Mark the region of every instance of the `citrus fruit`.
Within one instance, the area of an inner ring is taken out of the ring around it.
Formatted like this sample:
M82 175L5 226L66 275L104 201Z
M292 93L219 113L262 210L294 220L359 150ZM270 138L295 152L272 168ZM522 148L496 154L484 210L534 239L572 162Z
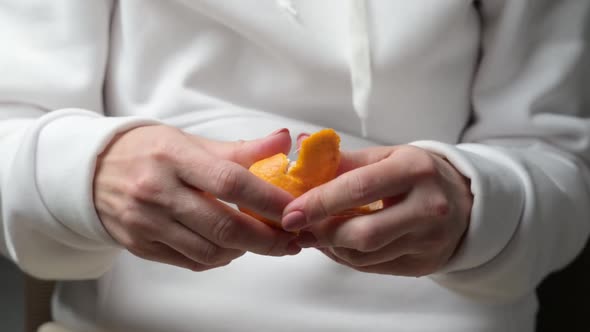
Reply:
M249 171L260 178L285 190L295 197L300 196L307 191L336 178L340 162L340 137L333 129L327 128L314 133L302 141L297 162L291 162L285 154L281 153L256 162L250 166ZM335 216L352 216L370 213L382 208L382 202L378 201L367 205L343 211ZM240 208L240 210L272 226L277 226L277 224L246 209Z

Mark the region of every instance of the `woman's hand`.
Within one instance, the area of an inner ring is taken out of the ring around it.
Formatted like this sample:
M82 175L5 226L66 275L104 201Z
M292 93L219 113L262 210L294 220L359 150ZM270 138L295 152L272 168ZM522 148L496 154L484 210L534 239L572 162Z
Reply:
M132 253L143 258L199 271L225 265L248 251L265 255L277 255L295 254L301 249L291 242L293 235L273 228L220 202L218 198L247 208L272 220L280 220L283 209L293 198L287 193L257 178L245 168L255 161L277 153L288 151L291 143L288 130L281 130L265 138L254 141L229 143L213 141L187 134L175 128L164 126L149 126L131 130L117 137L99 158L94 183L94 200L99 217L112 237Z
M285 229L291 231L302 230L298 243L303 247L316 247L338 262L364 272L409 276L421 276L433 273L443 266L455 252L468 226L473 197L469 189L469 182L448 162L440 156L414 146L397 146L372 148L354 152L343 153L340 174L337 178L302 195L286 207L282 224ZM350 218L332 217L339 212L373 202L381 199L384 203L384 209L374 213Z

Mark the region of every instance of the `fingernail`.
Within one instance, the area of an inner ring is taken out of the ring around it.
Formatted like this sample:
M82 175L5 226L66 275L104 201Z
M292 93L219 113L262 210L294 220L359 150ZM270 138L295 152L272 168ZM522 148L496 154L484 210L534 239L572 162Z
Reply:
M309 134L305 133L300 133L297 137L297 141L302 140L310 136Z
M319 243L315 235L310 232L303 232L301 233L300 233L299 237L296 241L297 245L302 248L306 248L317 247Z
M286 249L286 253L289 255L294 255L298 254L301 250L301 247L297 244L296 240L294 240L289 242Z
M282 220L282 224L283 228L284 229L288 231L296 231L302 228L306 225L306 217L303 212L299 211L293 211L285 216Z
M269 136L273 136L288 132L289 132L289 129L287 128L283 128L279 129L275 131L268 135Z
M304 133L302 133L298 135L296 140L297 144L297 149L299 149L300 148L303 141L304 140L310 136L311 135Z

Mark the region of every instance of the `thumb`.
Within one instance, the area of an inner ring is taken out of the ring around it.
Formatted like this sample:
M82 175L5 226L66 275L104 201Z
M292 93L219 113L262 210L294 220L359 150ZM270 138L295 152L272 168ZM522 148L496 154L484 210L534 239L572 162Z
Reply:
M274 155L280 153L288 154L291 147L291 138L288 128L282 128L265 137L259 139L247 141L221 142L216 142L212 147L211 153L216 154L219 158L232 161L246 167L248 167L257 161Z

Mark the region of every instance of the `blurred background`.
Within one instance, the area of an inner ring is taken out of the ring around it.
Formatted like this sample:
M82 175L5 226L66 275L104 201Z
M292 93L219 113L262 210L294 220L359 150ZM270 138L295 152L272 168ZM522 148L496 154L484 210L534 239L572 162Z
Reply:
M23 331L24 321L23 322L24 302L24 282L21 274L13 264L0 256L0 331L5 332L18 332Z

